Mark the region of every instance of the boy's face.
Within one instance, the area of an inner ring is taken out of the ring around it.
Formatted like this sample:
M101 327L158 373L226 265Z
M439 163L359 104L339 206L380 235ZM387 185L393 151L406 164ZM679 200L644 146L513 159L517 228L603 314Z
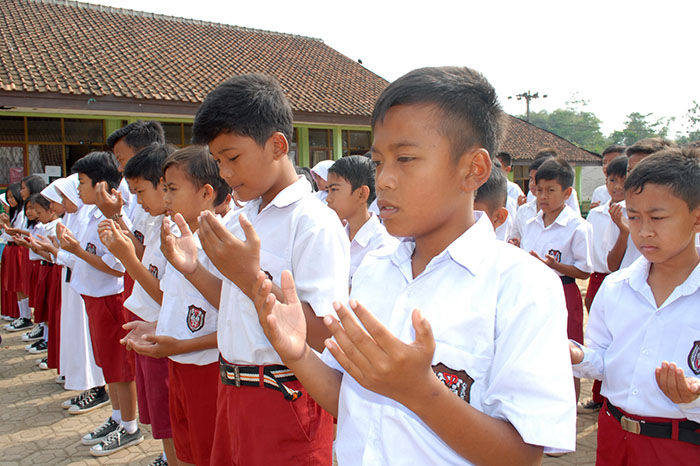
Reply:
M137 197L137 201L147 213L153 216L161 215L165 213L165 202L164 204L165 190L162 179L155 188L152 183L152 182L143 178L132 178L127 180L131 191L135 193Z
M571 193L572 188L563 189L557 180L548 180L540 179L536 186L536 195L539 208L546 214L555 213L561 210L564 206L565 202Z
M640 162L649 154L643 153L634 153L629 156L628 161L628 166L627 173L629 174L639 162Z
M346 219L354 215L363 202L366 203L360 199L360 189L352 190L352 186L345 178L341 177L334 173L329 173L328 178L328 196L326 200L328 206L335 211L341 220Z
M197 218L203 210L213 210L213 197L211 194L211 186L206 185L198 190L194 184L189 178L184 170L179 165L171 165L164 173L164 179L166 190L163 198L166 215L173 215L179 212L190 226L197 223Z
M91 205L96 203L96 187L93 183L91 178L89 178L85 173L79 173L79 181L78 190L79 196L83 203Z
M118 166L119 171L123 172L126 164L138 151L128 145L125 141L125 137L123 137L115 143L113 150Z
M641 193L636 193L631 190L625 193L626 205L629 221L630 234L637 249L652 263L663 263L694 247L696 233L700 231L700 206L690 211L687 204L681 199L675 196L668 187L654 184L646 184Z
M618 152L612 152L607 154L606 153L603 157L603 161L602 168L604 174L607 174L607 167L610 162L622 154Z
M624 186L625 178L617 175L611 175L606 177L606 186L607 190L611 197L612 201L616 203L624 200Z

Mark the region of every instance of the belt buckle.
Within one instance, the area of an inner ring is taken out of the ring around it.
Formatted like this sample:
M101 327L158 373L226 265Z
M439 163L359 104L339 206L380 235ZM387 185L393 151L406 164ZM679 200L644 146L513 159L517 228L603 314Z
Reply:
M641 422L628 417L623 415L620 420L620 422L622 429L628 432L636 434L641 434Z
M234 375L235 386L239 388L240 388L240 370L239 366L234 365L233 367Z

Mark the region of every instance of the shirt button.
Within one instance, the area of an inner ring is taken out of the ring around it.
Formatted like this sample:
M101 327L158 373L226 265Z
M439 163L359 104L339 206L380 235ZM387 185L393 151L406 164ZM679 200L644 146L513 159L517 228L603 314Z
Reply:
M407 297L413 297L413 291L408 291L407 295L409 296Z
M642 354L644 355L648 355L649 354L649 350L645 348L645 349L642 350Z
M632 392L632 394L636 396L638 393L638 389L633 389Z

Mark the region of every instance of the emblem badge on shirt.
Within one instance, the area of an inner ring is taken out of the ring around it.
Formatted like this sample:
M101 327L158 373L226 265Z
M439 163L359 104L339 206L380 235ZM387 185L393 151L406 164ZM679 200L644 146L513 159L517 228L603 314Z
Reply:
M695 341L688 356L688 364L693 373L700 376L700 341Z
M442 382L456 395L468 403L470 399L470 389L474 381L464 370L457 371L449 368L442 363L432 366L432 368L438 379Z
M137 230L134 230L133 233L137 240L143 245L144 243L144 237L143 233Z
M95 244L88 242L85 249L87 252L92 254L97 255L96 247Z
M159 272L158 267L152 264L150 264L148 269L150 274L151 274L156 278L158 278Z
M195 332L202 329L205 323L205 319L206 311L200 308L193 305L188 306L187 322L187 326L191 332Z
M550 249L547 254L553 257L556 261L557 262L561 262L561 255L562 255L561 251L552 249Z

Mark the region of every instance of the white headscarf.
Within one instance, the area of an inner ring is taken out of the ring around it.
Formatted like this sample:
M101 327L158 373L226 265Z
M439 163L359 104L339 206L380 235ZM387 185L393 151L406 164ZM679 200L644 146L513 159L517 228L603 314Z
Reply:
M73 174L68 177L59 179L54 182L56 190L58 191L71 201L74 204L79 208L83 205L78 192L78 186L79 182L78 178L78 174Z
M311 170L313 172L318 176L322 178L324 181L328 181L328 169L334 164L334 160L325 160L316 164Z
M60 204L62 200L60 194L57 190L57 185L61 179L57 179L41 191L41 195L50 201L55 202Z

